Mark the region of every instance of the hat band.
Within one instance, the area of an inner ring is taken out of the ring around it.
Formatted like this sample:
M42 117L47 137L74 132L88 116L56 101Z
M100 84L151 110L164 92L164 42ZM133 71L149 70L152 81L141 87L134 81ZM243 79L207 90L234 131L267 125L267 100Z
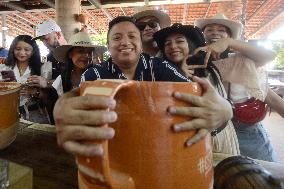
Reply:
M92 45L92 43L91 42L83 41L77 41L79 42L74 42L74 45Z

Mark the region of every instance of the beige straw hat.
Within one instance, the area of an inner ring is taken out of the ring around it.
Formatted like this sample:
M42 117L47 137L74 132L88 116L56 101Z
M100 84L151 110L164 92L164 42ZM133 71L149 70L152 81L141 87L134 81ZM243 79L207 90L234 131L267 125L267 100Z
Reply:
M67 45L63 45L58 47L54 50L54 57L60 62L66 62L67 60L67 54L71 48L75 47L79 47L92 48L96 50L104 49L106 48L102 46L98 46L94 45L88 33L84 32L79 32L71 36L71 37Z
M223 25L227 27L231 30L232 36L230 36L234 39L238 39L240 36L242 28L243 25L239 22L237 22L230 20L223 14L219 14L221 13L217 14L211 18L205 19L197 19L194 24L196 26L203 30L204 30L205 26L212 24L218 24Z
M133 17L137 20L138 20L144 17L151 16L152 16L158 19L159 23L161 28L169 27L171 24L171 20L169 16L169 15L162 11L158 10L145 10L140 12L139 12L133 15Z

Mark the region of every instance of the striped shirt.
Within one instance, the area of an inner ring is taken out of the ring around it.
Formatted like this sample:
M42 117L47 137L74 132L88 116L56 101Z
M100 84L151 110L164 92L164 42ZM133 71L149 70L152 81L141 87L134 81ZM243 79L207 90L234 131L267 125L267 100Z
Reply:
M142 81L170 81L185 82L190 81L180 70L180 69L173 64L159 58L153 57L149 57L151 56L145 54L141 54L135 73L133 80ZM101 79L128 79L122 72L117 65L112 62L112 59L108 59L110 60L95 65L84 72L81 78L81 82L85 81L89 81Z

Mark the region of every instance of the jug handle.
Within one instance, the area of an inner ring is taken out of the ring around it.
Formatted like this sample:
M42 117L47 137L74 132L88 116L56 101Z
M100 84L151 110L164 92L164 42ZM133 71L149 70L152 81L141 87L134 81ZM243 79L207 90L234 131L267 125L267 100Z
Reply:
M135 189L134 181L131 177L125 174L118 172L114 170L111 170L110 165L109 159L108 144L108 140L100 142L103 148L103 155L99 157L87 158L97 166L92 166L92 172L100 176L96 178L101 185L106 185L114 189ZM88 92L88 90L83 90L81 96L89 95L100 96L104 96L109 97L113 99L118 91L122 88L132 85L135 81L127 80L114 80L108 79L110 80L99 80L93 81L91 87L93 92ZM88 86L88 82L84 82L87 84L82 83L80 87L81 89L84 88L84 85ZM108 127L108 124L106 124L101 127ZM117 175L115 177L120 179L115 179L113 175ZM81 165L78 164L79 170Z

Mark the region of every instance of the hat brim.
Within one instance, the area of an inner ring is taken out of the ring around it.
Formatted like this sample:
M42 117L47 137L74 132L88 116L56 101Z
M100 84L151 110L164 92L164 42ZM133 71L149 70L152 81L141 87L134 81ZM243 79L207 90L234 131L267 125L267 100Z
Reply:
M173 26L162 29L158 31L154 34L154 39L156 42L158 46L161 51L164 51L164 45L167 37L171 35L172 34L179 33L177 34L182 34L192 42L194 43L194 46L199 47L205 46L205 40L201 30L197 27L196 27L189 25L176 25L174 24Z
M85 46L79 45L63 45L58 47L54 50L53 54L55 58L57 61L67 63L68 60L67 55L68 52L71 48L78 47L91 48L95 50L96 52L96 48L98 50L100 50L104 47L100 46L92 45L83 45Z
M38 40L40 38L44 36L45 35L40 35L42 36L38 36L31 39L33 40Z
M137 20L138 20L144 17L151 16L156 17L159 21L160 27L162 28L169 27L171 24L171 20L168 14L164 13L163 11L155 10L144 10L146 11L142 11L135 14L132 16Z
M212 24L218 24L223 25L229 28L231 31L232 36L230 36L234 39L238 39L240 36L241 31L242 27L242 24L238 22L230 21L232 20L220 19L199 19L195 21L195 26L196 26L203 30L205 26Z

